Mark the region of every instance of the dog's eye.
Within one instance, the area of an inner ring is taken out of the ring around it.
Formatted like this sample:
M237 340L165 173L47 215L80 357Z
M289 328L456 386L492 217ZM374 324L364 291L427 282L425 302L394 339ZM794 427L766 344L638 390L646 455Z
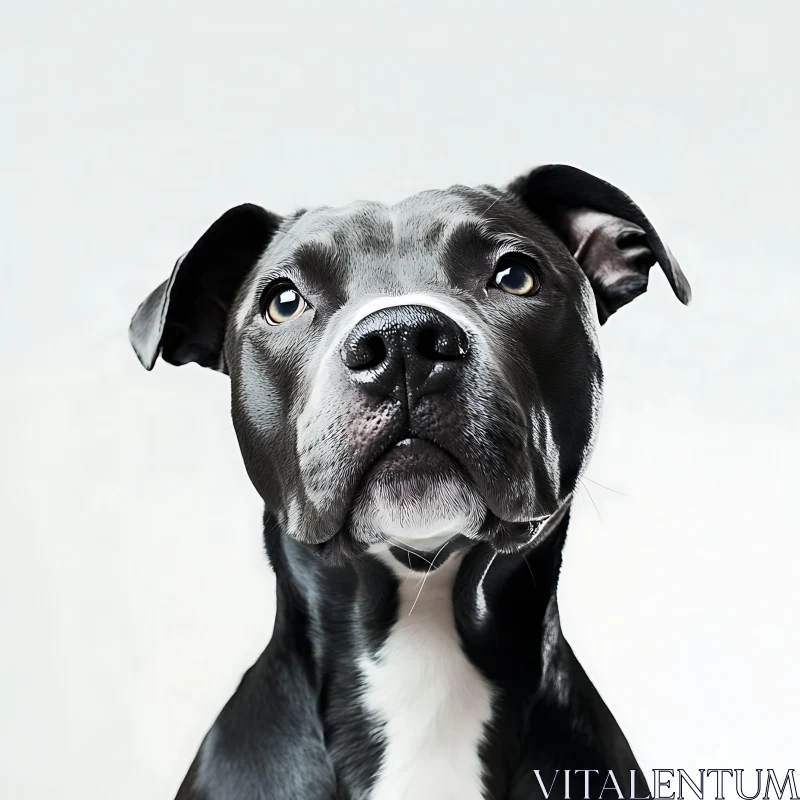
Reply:
M287 283L283 283L269 289L265 296L263 305L265 320L272 325L279 325L290 321L300 316L307 307L306 301L292 285Z
M531 262L527 257L516 254L509 254L501 257L494 275L491 284L507 293L520 296L528 296L536 294L542 286Z

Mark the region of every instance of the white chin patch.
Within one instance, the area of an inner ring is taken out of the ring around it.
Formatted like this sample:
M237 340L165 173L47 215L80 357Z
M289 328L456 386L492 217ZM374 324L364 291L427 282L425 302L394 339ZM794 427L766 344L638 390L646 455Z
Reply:
M380 473L370 478L358 496L351 517L352 529L357 538L364 540L385 536L388 541L423 551L438 549L455 535L476 536L485 518L486 506L469 483L456 475L432 475L428 473L393 476L387 481Z

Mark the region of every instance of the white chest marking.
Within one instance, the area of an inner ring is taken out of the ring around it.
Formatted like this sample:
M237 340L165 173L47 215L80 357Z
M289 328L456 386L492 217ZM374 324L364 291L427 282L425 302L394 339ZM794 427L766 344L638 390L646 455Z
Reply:
M455 625L452 603L453 584L462 556L456 553L437 570L431 571L417 600L422 574L409 572L395 561L392 565L400 577L398 618L375 660L363 658L360 665L365 679L364 703L382 725L380 731L385 741L385 752L369 800L483 800L483 771L479 750L492 711L490 686L464 654Z

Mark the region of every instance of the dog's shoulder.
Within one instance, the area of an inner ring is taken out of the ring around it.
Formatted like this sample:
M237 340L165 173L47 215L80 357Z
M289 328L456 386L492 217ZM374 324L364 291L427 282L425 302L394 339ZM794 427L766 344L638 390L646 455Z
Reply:
M308 676L307 666L297 652L274 640L259 659L245 674L237 690L225 706L206 737L179 790L176 800L247 800L254 797L268 797L272 800L295 800L300 797L310 800L334 800L337 796L337 780L324 743L324 734L317 710L317 695Z

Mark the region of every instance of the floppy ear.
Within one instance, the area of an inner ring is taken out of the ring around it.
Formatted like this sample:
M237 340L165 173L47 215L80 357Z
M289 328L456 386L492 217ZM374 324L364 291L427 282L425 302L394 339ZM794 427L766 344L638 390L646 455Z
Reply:
M247 274L263 253L281 222L281 218L256 205L244 204L231 209L224 214L209 228L192 249L179 258L169 279L152 292L137 309L129 328L129 338L138 358L146 369L151 370L160 352L164 360L175 365L195 362L203 366L225 371L222 349L228 314L238 290Z
M563 241L586 274L594 291L601 324L613 313L647 289L649 268L657 262L661 267L678 299L687 305L691 298L691 289L678 264L642 211L629 196L611 184L579 169L564 165L545 165L514 181L508 190L523 201L532 211L545 220Z

